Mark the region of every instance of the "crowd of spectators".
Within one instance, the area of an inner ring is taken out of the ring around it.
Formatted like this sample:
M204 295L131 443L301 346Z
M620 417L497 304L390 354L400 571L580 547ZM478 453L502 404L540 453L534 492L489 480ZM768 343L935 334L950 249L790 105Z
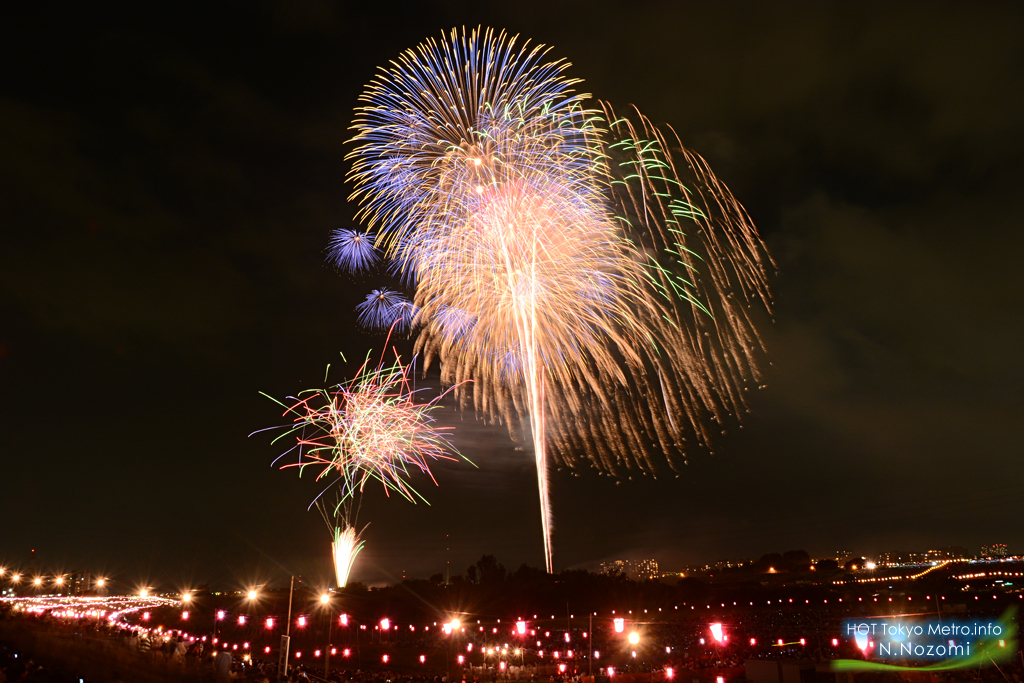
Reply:
M327 676L321 663L290 666L288 681L327 681L331 683L503 683L507 681L554 681L558 683L591 683L589 674L606 681L610 664L625 681L644 673L663 683L666 669L714 680L719 674L728 679L741 677L745 661L755 659L819 661L857 656L848 640L841 637L841 621L849 616L848 608L828 605L791 608L729 611L673 616L672 620L633 621L644 634L637 645L610 634L589 634L604 651L592 664L580 656L554 661L550 652L544 661L497 668L495 663L457 668L443 675L411 675L399 671L332 668ZM137 628L98 619L78 619L20 613L0 609L0 683L115 681L237 680L258 683L270 683L278 679L276 659L256 660L208 646L203 640L182 638L179 633ZM1019 658L992 666L930 674L928 683L1021 683L1022 662ZM8 638L12 624L17 631L35 634L36 642L50 642L49 659ZM421 648L432 643L421 634L397 635L391 644L398 648ZM727 640L718 643L707 630L710 620L721 620ZM572 643L590 643L581 631L570 631ZM815 683L834 683L835 677L819 672ZM474 635L477 647L489 644ZM921 683L914 674L905 680ZM55 649L61 651L61 657L52 656Z

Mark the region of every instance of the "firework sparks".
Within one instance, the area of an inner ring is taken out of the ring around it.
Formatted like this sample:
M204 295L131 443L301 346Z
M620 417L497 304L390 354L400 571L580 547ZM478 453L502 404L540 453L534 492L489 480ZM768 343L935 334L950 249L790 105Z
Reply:
M448 429L437 427L431 415L438 407L438 403L453 387L431 400L418 403L409 380L410 366L404 365L396 352L394 361L388 365L383 358L376 366L371 366L369 355L350 384L303 392L289 404L280 403L294 419L274 441L289 437L296 438L297 460L285 464L282 468L319 468L317 480L335 476L340 485L340 501L344 500L362 491L369 480L374 479L380 482L387 492L396 492L411 502L424 499L406 481L410 472L418 470L433 479L429 466L431 460L443 459L454 460L461 457L447 438Z
M678 144L637 114L638 123L617 118L609 106L587 109L587 96L576 93L563 61L546 61L545 47L516 46L516 39L489 31L458 32L406 52L367 87L355 120L352 178L360 214L388 255L415 285L417 349L441 361L443 380L454 383L472 377L474 406L515 423L514 415L528 416L538 475L547 570L552 571L550 508L547 477L549 447L556 460L575 467L584 455L592 465L613 474L631 470L653 472L659 451L674 469L685 461L688 439L710 442L711 426L746 409L745 388L759 377L754 356L762 350L747 307L756 300L767 305L767 253L742 208L697 155L669 153Z
M373 236L368 233L345 229L338 229L333 231L328 245L328 258L341 268L353 273L357 273L372 268L379 261L379 255L373 243Z
M334 530L334 539L331 545L338 587L343 588L347 585L356 557L363 548L364 544L354 527L341 528L337 527Z
M401 293L385 288L374 290L356 308L359 324L369 329L393 331L398 334L405 334L411 329L413 320L416 316L417 310L410 300Z
M275 440L295 438L295 446L282 456L295 452L297 459L281 467L319 468L317 480L329 479L328 485L314 501L332 534L331 553L339 588L347 584L357 555L365 546L356 522L366 482L378 480L387 493L396 492L411 502L426 501L408 482L409 473L418 470L433 479L428 465L431 460L444 459L453 460L462 457L448 440L447 430L436 425L431 415L438 407L439 402L454 386L429 401L419 402L409 380L410 369L395 352L394 362L387 364L383 355L376 366L371 365L369 354L353 380L347 384L304 392L287 404L275 400L293 420ZM324 495L333 489L336 501L329 506Z

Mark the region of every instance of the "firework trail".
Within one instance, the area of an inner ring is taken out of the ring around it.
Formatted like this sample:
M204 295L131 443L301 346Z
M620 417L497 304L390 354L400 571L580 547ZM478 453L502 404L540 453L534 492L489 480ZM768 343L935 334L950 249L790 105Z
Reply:
M767 253L741 207L702 162L637 114L634 121L617 118L609 107L587 108L587 96L575 92L564 61L546 61L547 48L516 45L516 39L489 31L458 32L406 52L367 86L354 122L353 181L362 219L376 235L376 243L415 284L417 350L440 361L443 380L454 384L473 379L472 389L460 393L478 408L518 425L527 416L537 465L547 570L552 572L550 508L547 477L549 451L558 462L575 467L584 459L610 475L632 470L653 472L657 453L663 453L673 469L685 461L689 438L707 444L713 423L745 409L744 389L758 377L755 355L762 350L746 307L756 300L767 305Z
M366 544L361 538L362 530L356 530L359 505L351 495L343 500L339 498L333 504L329 504L321 497L316 503L331 534L331 553L338 588L343 588L347 585L356 557Z

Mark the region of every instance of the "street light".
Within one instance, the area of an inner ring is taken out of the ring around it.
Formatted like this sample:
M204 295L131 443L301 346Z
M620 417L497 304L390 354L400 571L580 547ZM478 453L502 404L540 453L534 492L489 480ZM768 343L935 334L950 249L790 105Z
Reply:
M333 651L331 644L333 625L333 611L331 601L331 596L329 592L324 592L320 597L320 604L328 609L328 642L325 651L325 664L324 673L325 679L329 674L329 668L330 656Z

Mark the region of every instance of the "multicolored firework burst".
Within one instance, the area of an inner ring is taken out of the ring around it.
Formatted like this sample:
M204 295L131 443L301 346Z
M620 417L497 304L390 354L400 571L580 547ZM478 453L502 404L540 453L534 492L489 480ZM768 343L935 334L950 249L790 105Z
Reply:
M297 450L297 460L285 464L281 468L318 468L317 481L328 479L339 484L341 501L362 491L369 480L378 480L389 494L394 491L410 501L425 500L407 481L410 472L417 470L433 479L428 461L440 459L455 460L462 457L447 439L447 429L436 426L431 414L437 409L439 402L454 386L427 402L417 402L409 379L410 369L395 352L394 362L386 363L383 355L378 365L372 366L369 354L354 379L346 385L303 391L288 404L274 400L285 408L285 416L291 415L294 419L274 441L294 437L297 444L282 457Z
M332 555L339 587L346 584L356 556L363 547L356 521L362 495L367 483L373 480L380 482L389 496L393 491L411 502L426 501L409 483L410 474L419 471L434 480L429 465L431 460L464 458L449 442L447 429L437 426L431 414L439 407L438 403L454 386L430 400L419 402L410 381L410 368L395 352L394 360L388 364L383 356L374 367L368 354L356 375L348 384L302 392L287 404L273 399L285 409L284 415L293 417L292 422L277 428L285 431L273 440L295 438L295 445L276 460L295 454L295 460L285 463L281 469L298 467L301 474L309 466L317 470L316 480L328 483L315 500L332 534ZM323 496L334 491L335 502L329 506Z
M745 212L699 158L638 114L631 120L617 117L607 104L588 108L588 96L576 92L565 61L547 61L547 49L489 31L454 32L404 53L368 85L355 119L351 174L361 218L376 235L376 243L415 284L417 350L440 360L444 382L475 381L462 398L514 425L527 417L537 466L547 570L553 571L547 470L549 452L559 462L575 467L585 461L610 474L634 471L654 473L659 453L674 470L684 463L692 440L707 445L715 424L746 411L746 389L760 378L756 358L763 350L749 309L754 302L769 307L767 276L772 263Z

